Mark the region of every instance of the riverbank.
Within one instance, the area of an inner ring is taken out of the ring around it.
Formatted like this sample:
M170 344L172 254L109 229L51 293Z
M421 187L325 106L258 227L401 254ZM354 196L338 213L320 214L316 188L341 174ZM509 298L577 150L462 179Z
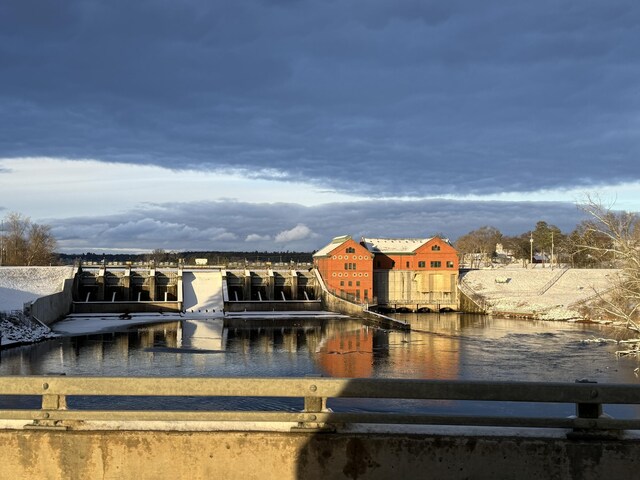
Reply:
M64 280L72 277L74 273L74 267L69 266L57 267L0 267L0 346L14 346L32 343L54 336L48 327L22 315L24 304L35 300L41 297L62 291Z
M525 268L513 266L460 272L461 282L478 297L484 300L487 314L533 318L547 320L586 320L584 309L588 304L610 290L620 271L615 269L579 269L545 268L537 265L533 268ZM598 321L597 317L589 320Z

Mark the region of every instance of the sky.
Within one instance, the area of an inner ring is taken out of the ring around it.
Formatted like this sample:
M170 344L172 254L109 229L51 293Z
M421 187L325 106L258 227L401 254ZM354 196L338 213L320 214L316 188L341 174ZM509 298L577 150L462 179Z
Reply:
M378 237L427 237L437 234L453 239L488 224L508 235L524 234L541 219L569 233L584 217L576 205L588 195L598 195L619 210L640 211L640 48L640 3L634 1L408 0L184 0L180 1L12 0L0 2L0 217L14 211L51 226L61 252L142 252L160 248L168 250L314 251L339 235Z

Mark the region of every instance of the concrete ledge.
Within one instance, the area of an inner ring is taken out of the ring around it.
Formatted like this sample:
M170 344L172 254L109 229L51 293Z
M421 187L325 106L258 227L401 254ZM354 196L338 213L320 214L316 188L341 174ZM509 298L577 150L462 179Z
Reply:
M180 312L182 309L182 302L172 301L165 302L161 301L137 302L117 301L115 302L73 302L73 313L78 314L89 314L98 313L102 314L115 313L147 313L170 312Z
M37 478L66 479L103 478L135 479L158 478L191 479L219 478L232 479L313 479L358 478L377 479L400 478L481 478L543 478L570 479L633 478L640 466L640 441L636 439L614 440L570 440L552 435L539 437L458 435L403 433L295 433L272 431L117 431L64 431L46 430L0 430L0 446L3 456L0 466L0 478Z

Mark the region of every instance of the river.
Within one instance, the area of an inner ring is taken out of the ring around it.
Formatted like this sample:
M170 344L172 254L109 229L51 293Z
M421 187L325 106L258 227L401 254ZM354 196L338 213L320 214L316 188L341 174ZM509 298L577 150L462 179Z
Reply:
M639 364L635 359L615 357L616 344L591 342L596 338L624 337L627 331L592 324L540 321L452 313L395 315L412 323L411 332L391 331L363 325L358 319L255 319L251 320L193 319L91 335L56 338L39 344L2 351L0 375L190 376L237 377L295 377L313 375L349 377L538 381L572 382L578 379L586 379L603 383L637 383L639 379L634 371ZM294 400L268 399L198 399L185 400L167 399L144 399L144 408L222 408L245 409L258 408L301 409L301 403ZM428 411L436 407L445 412L480 411L498 407L469 402L386 402L374 408ZM375 407L370 402L351 400L333 400L333 409L367 410ZM38 405L36 399L22 397L2 397L0 401L7 409ZM515 406L503 405L497 410L534 414L540 411L539 405L519 404ZM76 399L77 405L105 408L100 399ZM613 407L617 416L637 415L637 411L629 407ZM122 408L135 404L141 399L123 399Z

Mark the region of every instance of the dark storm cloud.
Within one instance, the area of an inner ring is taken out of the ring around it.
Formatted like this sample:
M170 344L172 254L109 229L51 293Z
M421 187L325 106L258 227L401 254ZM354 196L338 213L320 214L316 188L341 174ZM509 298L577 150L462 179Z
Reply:
M98 218L73 218L49 221L62 251L71 252L95 251L106 246L138 251L160 248L169 250L276 251L311 251L319 249L335 236L349 234L358 239L362 236L387 237L425 237L441 234L454 240L465 233L486 225L494 226L507 235L516 235L534 229L537 221L543 220L569 233L583 217L575 205L567 203L537 202L475 202L435 200L408 202L403 201L338 203L323 206L305 207L294 204L253 204L237 202L203 202L176 204L150 205L117 215Z
M520 191L590 185L639 179L638 93L640 4L632 1L430 1L269 1L263 0L158 2L21 0L0 4L0 157L45 155L159 164L175 168L192 167L245 169L255 176L282 175L374 196L388 194L435 195L445 193Z

